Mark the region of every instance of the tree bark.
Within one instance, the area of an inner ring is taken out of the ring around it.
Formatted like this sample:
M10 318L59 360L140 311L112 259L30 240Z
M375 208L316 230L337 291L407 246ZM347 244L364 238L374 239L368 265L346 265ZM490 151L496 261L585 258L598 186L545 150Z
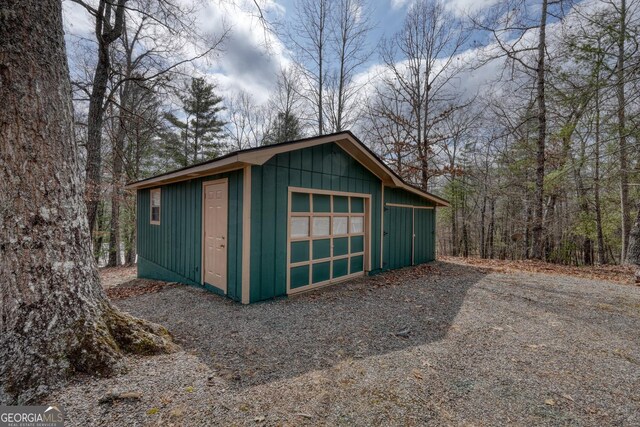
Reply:
M110 66L109 47L121 35L124 24L124 6L127 0L118 0L117 4L101 0L97 9L95 32L98 48L98 56L92 84L92 90L89 101L89 108L87 122L87 142L86 146L87 154L85 169L86 179L85 186L85 196L87 207L87 214L90 233L93 233L97 215L100 198L102 158L102 132L104 117L104 102L108 83ZM113 26L111 22L112 8L115 8Z
M453 185L454 191L452 195L451 205L450 210L451 208L452 221L451 234L452 256L459 256L458 235L457 214L458 216L457 203L457 192L455 184ZM455 176L454 178L454 184L455 182Z
M494 241L495 219L495 201L496 200L492 199L490 205L490 220L487 233L488 237L488 254L490 259L494 259L495 254L494 251Z
M616 69L616 83L618 130L619 142L620 184L621 222L621 230L622 238L620 262L622 264L626 263L628 242L631 223L628 189L628 166L626 134L625 95L625 50L626 28L626 0L621 0L620 7L620 25L618 38L617 42L618 46L618 55Z
M318 96L317 100L318 108L318 135L324 135L324 123L323 110L324 92L323 92L325 83L324 76L325 71L324 68L325 32L325 26L328 12L326 2L325 0L319 0L320 11L317 22L319 34L317 50L318 48Z
M603 234L602 217L600 197L600 147L601 143L600 138L600 96L599 85L596 89L595 98L595 149L594 182L594 197L596 220L596 227L598 252L598 264L607 264L604 240Z
M636 217L635 223L630 231L630 235L627 260L628 263L636 266L635 277L635 282L640 284L640 203L638 206L638 213Z
M174 350L167 331L161 326L145 322L118 311L108 300L101 286L91 250L90 237L81 183L77 144L74 139L70 84L63 35L61 0L0 0L0 99L4 100L0 113L0 262L0 401L4 404L29 402L59 386L74 372L108 375L120 370L123 351L149 354Z
M112 163L113 168L112 173L111 210L109 242L109 255L107 265L111 267L118 266L120 262L120 203L122 195L122 181L123 161L124 143L125 135L124 112L121 110L119 114L118 127L114 142L112 149Z
M545 76L546 34L547 4L547 0L543 0L542 5L537 58L537 76L538 138L537 143L535 191L534 202L534 223L532 228L533 238L533 252L532 257L536 259L542 259L544 255L543 251L544 241L543 209L545 164L546 124Z
M130 82L126 81L122 86L122 90L120 100L121 105L117 119L118 123L112 151L112 178L111 209L108 265L112 267L120 265L120 247L121 240L120 217L120 208L122 197L122 179L125 147L124 146L126 134L127 109L130 108L129 99ZM127 68L127 76L130 76L130 65Z
M486 258L485 229L485 223L487 198L486 191L486 185L485 187L485 193L483 194L483 198L481 211L480 230L480 258Z

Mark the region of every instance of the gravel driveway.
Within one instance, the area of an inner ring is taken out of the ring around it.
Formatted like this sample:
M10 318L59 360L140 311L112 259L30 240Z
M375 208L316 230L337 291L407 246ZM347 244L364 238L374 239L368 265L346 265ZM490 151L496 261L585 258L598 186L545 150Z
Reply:
M224 425L235 424L264 425L499 425L640 425L640 288L562 276L535 274L488 274L476 268L441 262L360 280L287 299L243 306L191 287L179 286L118 301L119 307L136 315L165 325L185 350L171 355L129 359L130 372L119 377L107 379L81 378L49 399L63 405L76 425ZM109 391L142 391L142 398L99 405L98 399Z

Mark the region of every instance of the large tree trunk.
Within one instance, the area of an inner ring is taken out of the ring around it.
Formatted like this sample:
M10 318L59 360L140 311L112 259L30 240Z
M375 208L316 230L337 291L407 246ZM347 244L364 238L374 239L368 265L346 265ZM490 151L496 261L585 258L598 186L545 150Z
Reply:
M103 54L100 53L93 81L92 93L90 97L89 108L87 122L87 142L86 147L87 153L85 169L86 178L85 179L86 184L85 195L89 227L90 232L93 233L98 213L98 207L100 200L101 172L102 158L101 150L102 142L102 132L104 112L103 111L103 102L107 84L108 76L108 64L102 58ZM109 56L105 52L104 56Z
M495 199L492 199L490 206L490 220L488 228L488 253L490 259L494 259L495 254L494 251L494 241L495 219Z
M0 112L0 215L0 251L0 305L2 312L0 327L0 403L27 402L59 385L75 371L107 375L117 371L121 365L122 351L129 351L149 354L173 350L168 332L160 326L141 321L119 311L107 299L102 289L92 254L78 158L78 147L74 141L70 84L65 51L60 0L0 0L0 98L4 102Z
M122 197L122 179L125 149L124 145L126 133L126 123L129 105L129 98L130 82L124 82L120 101L121 105L118 117L118 125L112 149L112 165L113 167L112 174L111 215L110 224L109 255L107 266L116 266L120 265L121 236L120 217L120 208Z
M122 194L122 180L124 141L125 132L123 120L126 120L122 116L123 112L121 110L119 122L119 128L116 135L113 148L113 160L111 206L110 231L109 238L109 255L107 265L114 267L120 264L120 209L120 205Z
M534 205L534 222L532 230L533 234L533 258L538 259L542 259L544 255L543 251L544 243L543 209L544 189L545 161L546 127L545 74L546 36L547 0L542 1L541 19L539 33L537 65L537 103L538 133L536 163L536 171Z
M102 157L102 132L104 117L104 107L110 68L109 46L121 36L124 23L124 6L127 0L119 0L112 2L100 0L97 10L95 33L98 46L98 56L92 84L92 90L89 100L89 108L87 120L87 142L86 146L87 154L85 169L86 180L85 195L90 233L93 233L98 211L98 207L100 200ZM110 21L113 12L114 22Z
M486 256L485 235L486 207L487 202L486 187L483 195L483 199L481 211L480 230L480 257L484 259Z
M598 253L598 264L606 264L606 255L604 242L601 207L600 196L600 112L600 90L597 86L595 96L595 115L595 147L594 186L594 197L596 220L596 225Z
M640 204L638 204L638 213L634 224L630 232L629 244L628 248L627 257L627 261L628 263L636 266L635 277L635 282L640 284Z
M616 69L616 81L617 109L619 144L620 181L621 211L621 230L622 238L620 264L626 263L628 242L631 223L628 189L628 168L626 132L626 120L625 109L626 105L625 94L625 49L626 27L626 0L621 0L619 11L620 15L620 24L618 40L618 55Z

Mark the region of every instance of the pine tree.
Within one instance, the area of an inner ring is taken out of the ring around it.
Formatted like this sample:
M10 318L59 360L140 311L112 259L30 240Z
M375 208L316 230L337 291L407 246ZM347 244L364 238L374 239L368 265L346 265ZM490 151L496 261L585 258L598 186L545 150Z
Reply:
M216 157L221 154L222 145L221 140L223 136L225 122L219 119L219 113L225 108L220 105L222 98L214 93L215 86L208 83L202 78L193 78L190 85L186 89L187 95L181 98L182 106L186 120L182 120L172 113L166 114L165 118L176 131L168 133L165 138L166 152L178 165L185 166Z
M286 112L279 112L277 115L271 127L265 136L263 143L263 145L270 145L295 140L301 138L302 134L299 119L294 114Z

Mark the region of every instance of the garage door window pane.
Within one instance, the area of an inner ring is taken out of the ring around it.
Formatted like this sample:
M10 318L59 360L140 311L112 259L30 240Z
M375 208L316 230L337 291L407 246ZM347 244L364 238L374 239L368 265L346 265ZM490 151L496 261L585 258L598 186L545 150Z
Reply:
M309 284L309 266L307 265L291 268L290 275L290 284L291 288L295 288L307 285Z
M347 234L348 217L334 217L333 220L333 234L336 235L342 235Z
M309 194L303 193L292 193L291 198L291 204L292 202L291 211L294 212L309 212L310 210Z
M363 256L361 255L359 256L351 257L350 262L350 274L351 274L364 271L363 270Z
M363 231L363 217L351 217L350 220L350 233L362 233Z
M333 263L333 277L335 278L347 275L348 273L348 258L343 258L345 259L335 260Z
M363 236L354 236L352 237L351 238L351 253L354 253L363 252L364 248Z
M346 255L348 252L348 247L349 243L348 241L348 237L344 237L342 238L337 238L333 239L333 257L337 256Z
M309 217L291 217L291 237L295 238L302 237L309 237Z
M354 213L364 213L364 201L362 198L358 198L352 197L351 200L351 212Z
M313 197L313 212L330 212L330 196L326 195L315 194Z
M292 242L290 251L291 255L291 261L292 263L308 261L309 259L309 240L302 241Z
M333 211L339 213L347 213L349 209L347 208L349 207L348 202L348 197L344 196L334 196L333 199Z
M330 217L313 217L313 236L328 236L330 233Z
M319 240L313 240L313 259L318 259L329 258L331 255L331 239L321 239Z
M324 262L322 263L314 264L312 268L312 283L324 282L330 279L330 262Z

